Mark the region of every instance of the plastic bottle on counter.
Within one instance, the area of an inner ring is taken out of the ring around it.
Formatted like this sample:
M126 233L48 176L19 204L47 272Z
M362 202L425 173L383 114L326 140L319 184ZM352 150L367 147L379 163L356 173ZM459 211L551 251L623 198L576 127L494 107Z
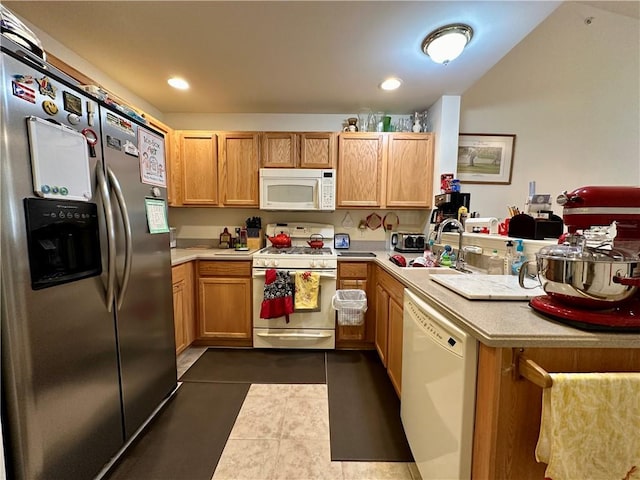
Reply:
M525 260L523 241L521 240L516 240L517 244L515 254L514 254L510 273L514 275L518 275L521 267Z
M503 272L506 274L510 274L512 270L513 258L513 242L510 240L506 242L506 252L503 263Z
M498 250L494 249L491 256L488 260L488 268L487 273L490 275L503 275L504 260L498 256Z
M450 267L452 264L451 256L450 256L452 251L452 247L446 244L443 252L440 257L440 261L439 262L441 266Z
M430 240L426 246L423 255L426 261L425 267L432 267L436 266L436 257L432 250L433 248L434 241Z
M458 220L463 226L463 228L468 217L468 210L465 206L461 206L458 210Z

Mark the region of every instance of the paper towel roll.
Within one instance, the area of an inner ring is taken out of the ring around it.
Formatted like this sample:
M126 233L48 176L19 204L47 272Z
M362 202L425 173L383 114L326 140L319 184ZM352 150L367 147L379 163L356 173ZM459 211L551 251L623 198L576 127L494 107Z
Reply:
M498 219L494 217L488 217L484 218L468 218L465 223L465 231L471 233L474 227L478 227L481 229L485 227L489 229L489 234L498 234Z

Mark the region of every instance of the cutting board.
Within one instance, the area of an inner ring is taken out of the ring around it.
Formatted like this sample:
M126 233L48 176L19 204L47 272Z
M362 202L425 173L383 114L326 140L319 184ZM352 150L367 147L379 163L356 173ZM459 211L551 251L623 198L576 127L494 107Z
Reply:
M525 279L525 286L530 287L538 286L532 289L525 289L520 287L517 276L499 275L472 274L466 275L436 275L431 276L432 280L450 289L468 299L497 300L527 300L531 298L545 294L537 280L529 279Z

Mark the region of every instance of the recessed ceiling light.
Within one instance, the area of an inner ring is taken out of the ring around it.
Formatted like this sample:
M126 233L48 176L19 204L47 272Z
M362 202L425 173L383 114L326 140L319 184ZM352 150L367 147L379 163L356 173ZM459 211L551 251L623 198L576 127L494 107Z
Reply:
M392 77L385 80L380 84L380 88L384 90L394 90L400 87L402 83L401 79L394 77Z
M189 88L189 85L187 81L181 78L176 77L168 79L168 84L174 88L182 90L185 90Z
M467 25L461 24L452 24L440 28L430 33L424 40L422 46L423 52L429 56L434 62L446 65L452 60L458 57L462 52L473 36L473 29Z

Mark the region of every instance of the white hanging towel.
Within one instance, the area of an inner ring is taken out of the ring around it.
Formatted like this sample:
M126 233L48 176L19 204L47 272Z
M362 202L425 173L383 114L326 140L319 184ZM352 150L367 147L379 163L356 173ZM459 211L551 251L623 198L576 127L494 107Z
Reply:
M553 385L543 391L540 433L536 449L536 460L548 464L545 474L546 478L556 480L633 480L640 479L640 373L552 373Z

